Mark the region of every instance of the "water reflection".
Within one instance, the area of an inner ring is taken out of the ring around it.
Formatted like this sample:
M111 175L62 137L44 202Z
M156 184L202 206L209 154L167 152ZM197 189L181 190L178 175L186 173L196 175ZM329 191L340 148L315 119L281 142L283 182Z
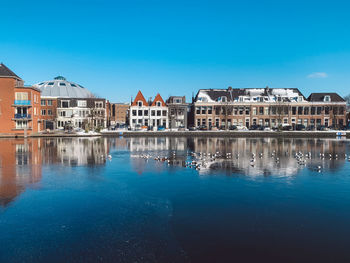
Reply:
M345 155L349 152L349 142L344 140L297 139L262 138L258 139L230 138L189 138L167 137L136 137L134 138L52 138L4 140L0 140L0 205L5 206L14 200L28 185L32 185L40 181L42 177L42 166L58 165L67 166L101 166L105 165L111 150L115 152L123 152L130 156L131 168L141 175L147 168L160 173L177 167L197 169L200 174L210 174L225 173L229 175L241 174L248 176L295 176L303 169L316 170L320 172L339 170L348 159ZM300 164L295 156L300 153L304 154L305 163ZM321 167L320 171L317 167Z
M27 139L5 140L0 140L0 162L1 166L0 171L0 206L6 206L11 202L29 185L39 182L42 177L42 165L51 165L55 164L67 166L85 165L92 166L101 165L105 164L109 150L107 140L102 138L69 138L33 139L29 138Z
M152 160L164 162L168 165L171 165L194 168L201 174L215 174L219 170L228 174L238 173L249 176L257 176L261 175L266 176L272 175L277 176L294 176L302 170L306 168L310 170L316 170L319 172L337 170L347 161L346 148L348 144L346 140L298 139L264 138L247 139L243 138L200 138L130 138L128 144L133 161L134 169L141 173L146 167L145 161Z

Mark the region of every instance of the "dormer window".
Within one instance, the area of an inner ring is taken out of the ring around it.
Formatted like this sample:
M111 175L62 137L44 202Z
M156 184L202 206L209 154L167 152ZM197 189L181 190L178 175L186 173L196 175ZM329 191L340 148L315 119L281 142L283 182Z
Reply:
M138 101L138 103L137 103L139 107L142 107L143 105L142 101Z
M299 96L298 99L299 102L302 102L303 101L303 97L301 96Z
M327 94L324 98L324 102L330 102L331 100L330 96L328 95Z
M221 96L223 97L219 97L218 100L220 102L227 102L227 100L226 96Z

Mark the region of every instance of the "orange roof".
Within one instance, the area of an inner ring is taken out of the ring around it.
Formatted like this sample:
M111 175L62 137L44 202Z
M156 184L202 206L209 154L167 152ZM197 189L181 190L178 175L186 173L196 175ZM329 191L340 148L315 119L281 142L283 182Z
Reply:
M137 106L137 102L140 101L142 101L144 106L148 106L148 104L143 95L141 91L138 91L137 95L134 100L131 106Z
M158 93L155 98L151 106L156 106L156 102L159 101L160 101L162 106L166 106L164 101L160 95L159 93Z

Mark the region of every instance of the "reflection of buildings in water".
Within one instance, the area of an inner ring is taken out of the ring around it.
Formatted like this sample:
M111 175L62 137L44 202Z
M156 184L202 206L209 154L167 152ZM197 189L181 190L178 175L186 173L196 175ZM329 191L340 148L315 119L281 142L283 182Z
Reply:
M74 165L89 165L104 164L109 150L106 138L47 138L33 139L30 138L26 139L0 140L0 162L1 166L0 171L0 205L5 206L15 199L21 192L25 190L26 185L39 182L42 176L42 164L53 164Z
M311 153L312 158L307 161L307 167L312 169L316 166L321 165L323 169L338 169L344 162L345 147L346 143L337 141L316 139L295 139L273 138L254 138L250 139L240 138L194 138L194 151L198 152L215 154L217 151L225 156L227 152L232 154L232 158L228 160L225 159L217 160L212 165L213 170L220 169L252 176L257 175L266 175L291 176L297 174L299 170L304 169L304 166L298 165L294 157L296 152ZM337 153L339 157L338 160L330 159L321 160L319 157L320 152L327 154L332 153L333 157ZM254 167L251 165L252 153L256 154Z
M111 148L118 150L126 150L128 149L127 144L127 140L125 138L119 137L121 138L109 137L108 140L108 145L109 149L113 149Z
M25 188L27 184L39 182L42 176L41 161L41 155L39 149L39 141L35 139L18 139L16 140L1 140L0 143L1 144L0 159L1 166L0 171L0 205L5 206L15 199Z
M127 142L128 148L131 153L150 153L153 157L160 156L169 156L169 165L175 165L184 166L187 158L187 151L188 139L181 137L133 137L127 138ZM131 158L131 163L133 168L138 174L142 174L145 170L147 166L147 162L143 159L137 158ZM159 172L165 169L164 165L161 163L155 163L152 167L153 170ZM175 152L175 157L173 157L173 152Z
M184 138L146 137L138 137L134 138L128 138L128 147L131 152L147 153L153 156L168 156L170 166L185 166L188 156L188 152L205 153L216 154L218 151L224 158L218 158L213 162L206 159L207 167L210 166L210 169L201 169L199 173L205 173L209 172L213 173L217 170L224 170L230 173L239 173L251 176L265 175L264 176L272 175L284 177L296 175L300 170L305 169L305 166L298 164L295 158L295 154L299 152L306 153L311 153L312 158L307 160L306 167L312 170L319 165L322 166L322 170L328 170L337 169L345 162L344 158L346 143L345 141L314 139L307 139L265 138L224 138L206 137ZM132 158L132 166L140 175L146 168L146 162L142 159ZM331 153L334 155L337 153L339 157L337 160L321 159L318 157L320 152L327 154ZM153 170L165 169L165 166L153 164ZM252 153L256 154L254 165L252 167ZM226 153L231 153L232 158L226 159ZM172 155L174 150L177 155Z
M108 153L108 146L106 138L57 138L57 157L59 162L65 165L75 165L79 166L88 164L89 165L104 164L106 160L106 156Z

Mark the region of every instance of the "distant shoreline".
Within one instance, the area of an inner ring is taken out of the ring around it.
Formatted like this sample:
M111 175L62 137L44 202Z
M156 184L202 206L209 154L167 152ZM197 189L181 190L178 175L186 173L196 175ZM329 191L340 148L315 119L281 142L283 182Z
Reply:
M243 138L275 137L286 138L337 138L339 131L283 131L279 132L271 131L129 131L119 132L103 132L99 134L59 134L55 133L49 134L33 134L27 135L27 138L46 138L65 137L69 138L80 137L150 137L218 137ZM0 134L0 138L25 138L23 134L16 135L10 134ZM341 133L346 135L341 137L350 138L350 132L340 131Z

